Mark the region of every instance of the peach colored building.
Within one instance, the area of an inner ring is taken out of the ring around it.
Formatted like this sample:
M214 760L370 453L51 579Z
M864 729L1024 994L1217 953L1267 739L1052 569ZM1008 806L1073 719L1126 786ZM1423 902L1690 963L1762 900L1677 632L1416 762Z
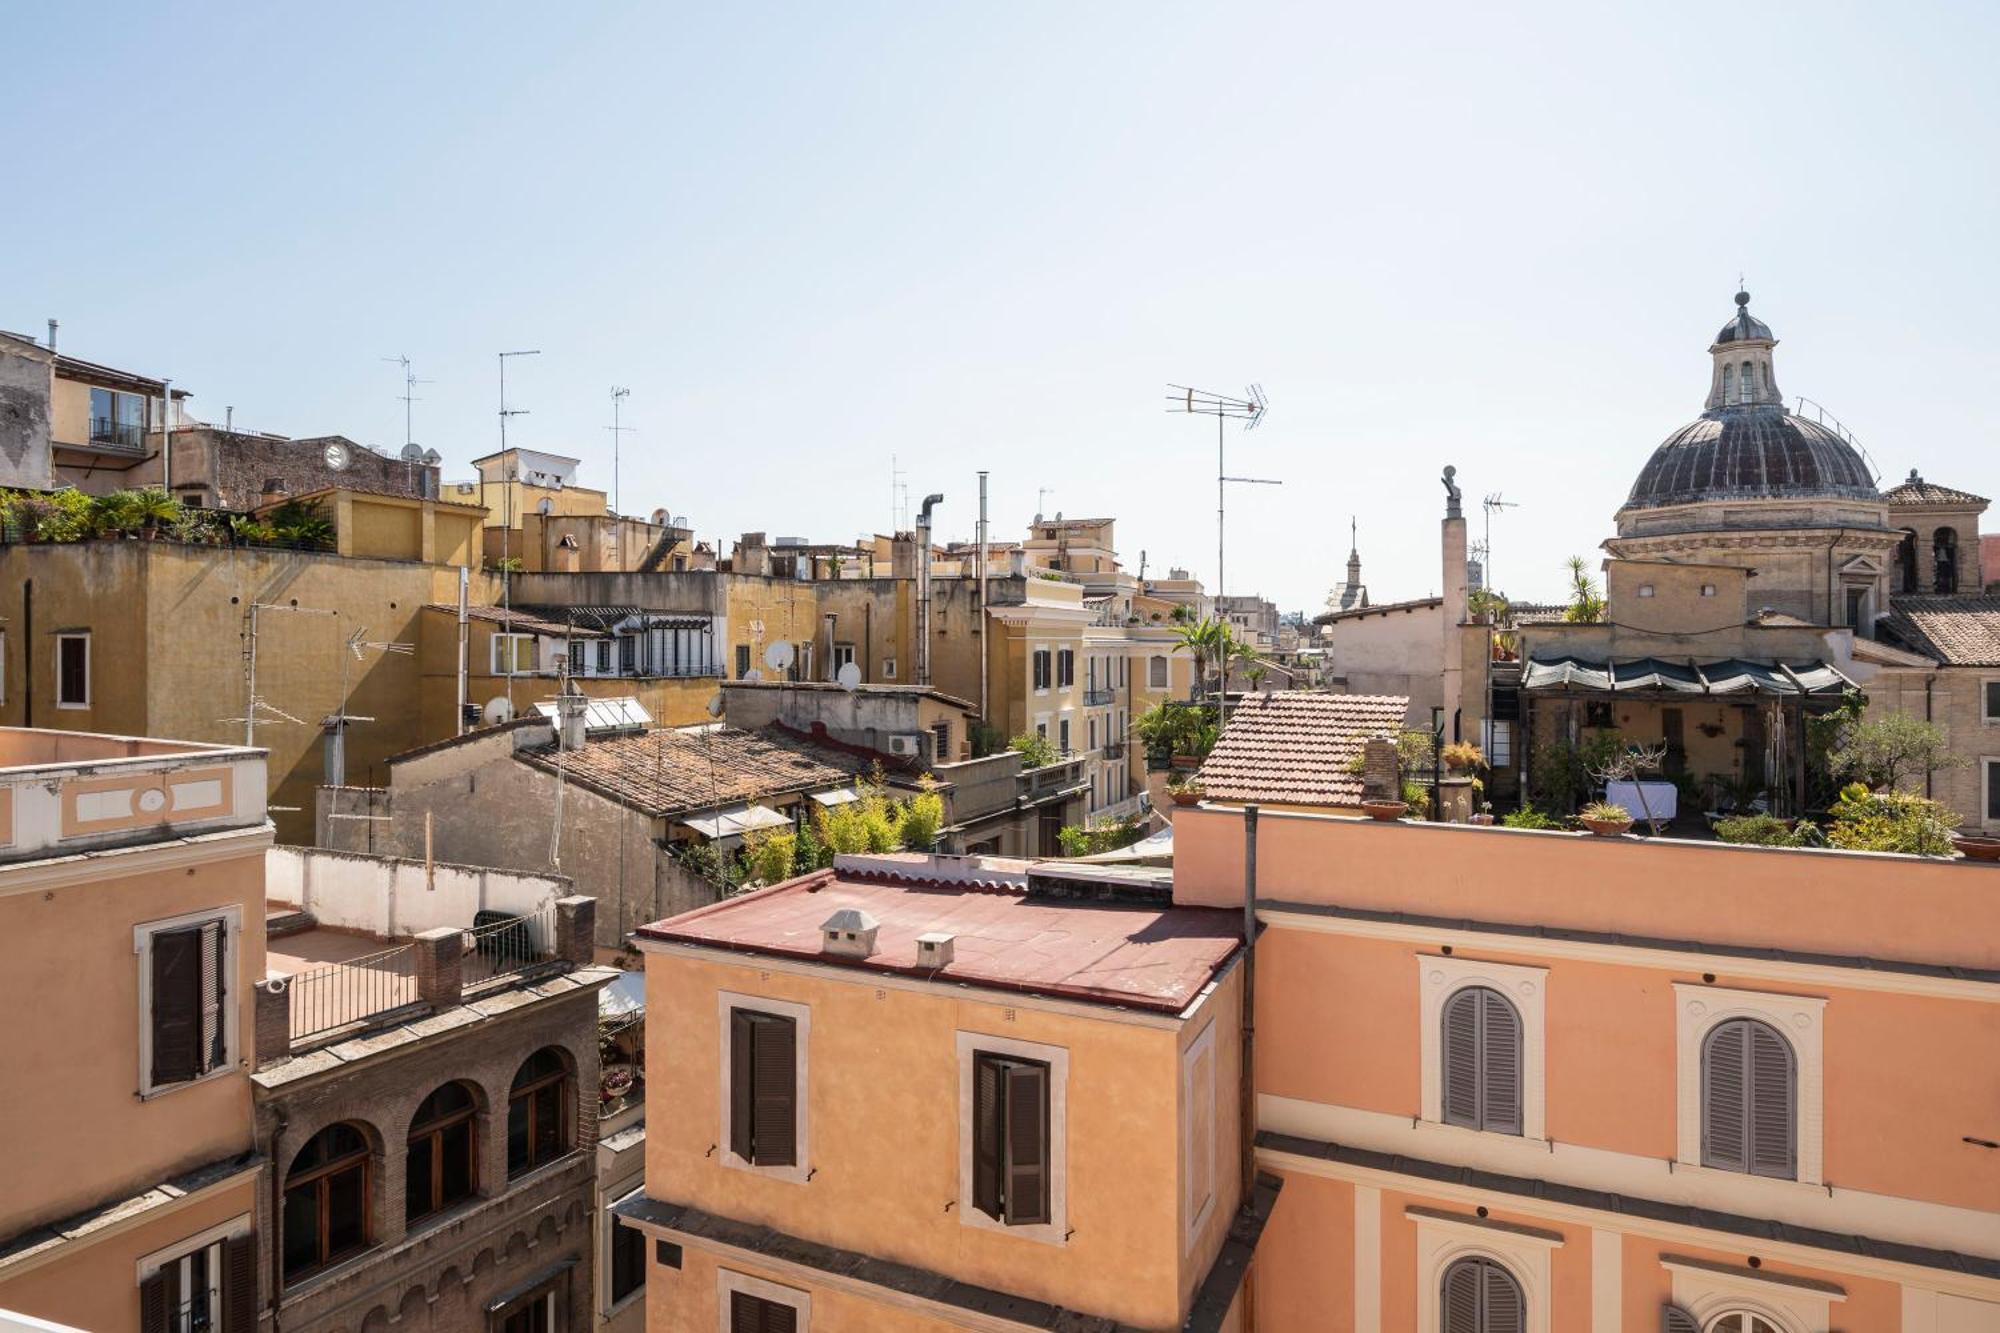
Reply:
M2000 1329L2000 871L1972 862L1406 823L1202 807L1176 819L1175 901L1187 907L1241 908L1254 864L1256 1158L1285 1182L1247 1287L1256 1328L1364 1333L1619 1333L1967 1333Z
M0 938L8 943L8 965L0 984L0 1132L8 1146L0 1168L0 1309L104 1333L148 1328L254 1330L257 1272L252 1228L260 1170L252 1124L253 981L263 975L264 857L273 833L266 819L264 750L67 732L0 728Z
M1242 1329L1241 1279L1276 1186L1266 1177L1241 1211L1247 1145L1240 1133L1241 913L1172 905L1161 882L1068 867L1046 876L1016 860L903 856L841 858L836 867L642 928L649 1011L676 1016L648 1026L649 1113L645 1191L618 1211L652 1241L647 1324L652 1330L819 1333L931 1329Z

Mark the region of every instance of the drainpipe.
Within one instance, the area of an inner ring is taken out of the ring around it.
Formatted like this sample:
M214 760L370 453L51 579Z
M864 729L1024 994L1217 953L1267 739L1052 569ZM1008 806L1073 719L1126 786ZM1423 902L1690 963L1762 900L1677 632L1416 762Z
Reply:
M163 408L162 491L171 495L171 446L173 423L171 380L167 379L163 381Z
M34 639L33 606L34 580L24 580L22 602L22 629L24 662L23 681L24 727L31 728L35 726L33 711L34 700L33 685L36 650Z
M931 573L930 569L931 519L933 508L944 501L942 493L934 493L925 497L921 505L916 533L917 589L917 634L916 685L927 686L931 684L930 601Z
M979 714L982 725L990 728L989 705L989 661L986 608L987 604L988 519L987 502L987 471L978 471L979 486L977 536L978 617L977 622L980 673Z
M457 717L455 734L462 736L466 729L466 709L468 702L468 600L469 568L461 565L458 571L457 654Z
M270 1252L270 1267L271 1297L270 1301L271 1333L278 1333L280 1326L279 1315L284 1286L282 1261L283 1251L279 1236L283 1199L280 1144L289 1121L282 1110L274 1110L275 1124L266 1163L271 1177L271 1208L269 1225L265 1233Z
M1935 679L1935 672L1927 674L1925 682L1925 720L1928 724L1933 721L1933 690ZM1934 773L1927 769L1925 775L1925 795L1927 799L1933 798Z
M1252 802L1243 808L1245 851L1244 911L1243 922L1245 951L1243 968L1241 1025L1242 1031L1239 1126L1241 1145L1242 1204L1246 1204L1255 1196L1255 1142L1256 1130L1254 1060L1255 999L1254 948L1256 932L1258 806Z

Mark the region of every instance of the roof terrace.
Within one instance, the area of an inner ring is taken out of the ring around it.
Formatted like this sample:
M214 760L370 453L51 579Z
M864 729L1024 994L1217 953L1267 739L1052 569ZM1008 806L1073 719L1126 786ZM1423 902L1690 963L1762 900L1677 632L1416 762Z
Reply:
M25 728L0 728L0 865L118 849L235 829L262 827L266 822L266 751L260 748Z

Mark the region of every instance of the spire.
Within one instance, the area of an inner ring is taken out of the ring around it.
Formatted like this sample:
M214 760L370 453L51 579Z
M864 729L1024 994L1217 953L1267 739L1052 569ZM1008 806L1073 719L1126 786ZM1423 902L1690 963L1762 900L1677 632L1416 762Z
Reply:
M1350 552L1347 562L1345 581L1335 587L1328 599L1328 609L1334 611L1349 610L1368 605L1367 591L1361 580L1361 562L1358 550L1358 518L1350 516Z

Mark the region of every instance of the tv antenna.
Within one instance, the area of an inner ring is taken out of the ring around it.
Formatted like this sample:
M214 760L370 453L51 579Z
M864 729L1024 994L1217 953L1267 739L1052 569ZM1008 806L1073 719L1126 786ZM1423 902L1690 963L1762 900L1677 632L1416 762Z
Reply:
M620 452L623 433L633 432L634 428L622 426L621 419L622 402L630 396L630 388L613 385L610 390L613 418L612 424L606 428L613 436L613 479L612 514L620 513ZM614 524L616 547L616 557L620 571L624 569L622 544L623 536L623 524Z
M1484 586L1489 590L1497 591L1497 584L1494 577L1491 554L1491 523L1495 511L1519 507L1518 502L1506 502L1499 492L1486 495L1482 501L1484 516L1484 534L1479 545L1479 551L1483 562L1482 571Z
M409 484L414 488L414 462L423 456L423 451L415 447L413 436L413 402L423 400L413 393L416 386L435 382L418 378L414 375L412 360L405 354L379 358L384 361L399 364L403 370L404 391L399 397L405 408L405 442L401 457L409 464L408 473Z
M253 601L247 609L243 654L245 673L245 706L243 716L219 720L228 723L241 723L244 727L244 745L256 745L256 727L272 721L281 721L303 725L302 720L275 706L257 692L257 664L260 630L260 614L264 612L287 612L312 615L338 616L334 610L303 607L292 604L272 604Z
M1042 520L1045 513L1045 498L1047 494L1057 493L1057 488L1051 487L1039 487L1037 494L1037 501L1035 517L1038 522Z
M1229 420L1241 420L1245 431L1253 430L1261 423L1269 407L1261 385L1252 383L1241 398L1196 389L1185 385L1168 384L1168 411L1174 413L1213 416L1217 422L1218 464L1217 563L1215 596L1218 608L1225 591L1226 486L1230 484L1282 485L1280 480L1227 475L1225 458L1226 424ZM1227 660L1222 664L1218 694L1218 727L1226 723L1227 685Z
M350 670L353 663L366 660L367 651L395 655L414 655L414 646L410 643L366 641L366 627L360 627L349 635L339 656L341 664L341 681L338 710L321 721L326 746L325 781L330 786L345 786L345 733L350 723L375 721L375 717L352 714L348 709L351 694Z
M541 355L540 349L502 351L497 353L499 374L499 424L503 495L502 557L501 566L503 616L511 620L511 576L508 569L510 557L510 533L513 517L512 510L513 486L518 470L510 474L505 456L507 449L507 426L509 417L528 414L528 409L510 409L507 402L505 376L506 363L509 358ZM514 676L511 671L507 677L506 693L511 708Z

